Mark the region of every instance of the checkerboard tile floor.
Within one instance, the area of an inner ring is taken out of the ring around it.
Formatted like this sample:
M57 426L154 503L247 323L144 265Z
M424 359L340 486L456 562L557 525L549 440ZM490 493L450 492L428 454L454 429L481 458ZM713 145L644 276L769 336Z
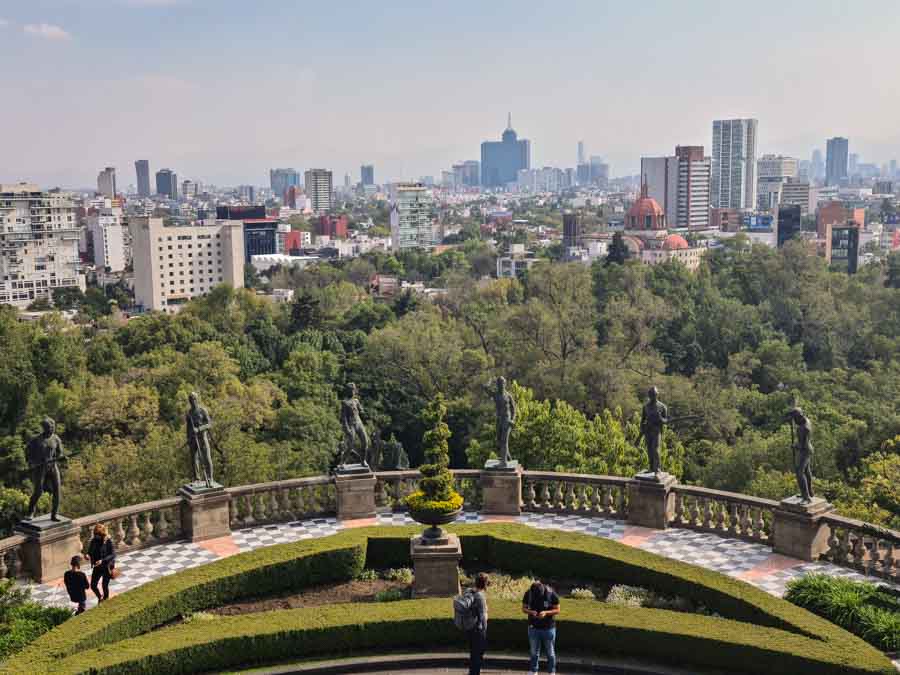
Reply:
M405 512L381 512L376 515L376 524L380 526L397 526L414 525L417 523ZM460 523L477 523L483 520L479 512L465 511L457 517L455 522Z
M557 529L618 540L622 538L626 527L624 521L594 517L587 517L574 515L527 513L519 516L518 521L526 525L540 529Z
M814 562L810 563L802 563L784 570L772 572L764 577L747 579L747 581L774 595L783 596L789 581L811 574L825 574L835 577L840 577L856 581L867 581L889 585L879 580L868 577L856 571L841 567L825 562Z
M772 554L771 549L763 545L728 539L712 534L680 529L671 529L656 533L640 544L640 548L663 556L723 573L733 577L749 571L769 558Z
M341 525L335 517L322 517L309 520L255 527L236 531L232 533L232 538L240 551L244 552L271 545L329 536L336 533L341 529Z

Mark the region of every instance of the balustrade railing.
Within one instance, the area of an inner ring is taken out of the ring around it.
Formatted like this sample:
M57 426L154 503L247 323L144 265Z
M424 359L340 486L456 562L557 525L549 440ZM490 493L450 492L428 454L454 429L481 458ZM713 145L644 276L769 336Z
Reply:
M771 545L774 512L779 502L736 493L683 485L676 485L673 490L675 500L673 517L669 524L674 527L680 527L709 532L725 536Z
M822 557L835 564L856 569L866 574L896 582L900 581L900 532L891 530L856 520L836 515L828 515L823 518L830 528L827 551Z
M402 500L416 490L417 482L421 477L419 470L406 470L404 471L385 471L376 473L376 507L398 512L407 510Z
M181 498L176 497L134 505L74 519L74 524L80 528L79 534L82 544L82 551L86 553L95 525L99 523L104 524L117 552L127 552L182 538L183 532L180 508L182 502Z
M621 477L534 471L525 471L523 475L523 510L535 512L591 515L622 519L627 518L627 487L629 479Z
M0 540L0 579L10 578L14 579L22 576L26 576L26 570L24 569L22 555L22 546L28 538L22 535L15 535Z
M229 521L231 529L239 529L259 525L300 520L306 518L324 515L334 515L337 511L337 497L333 478L329 476L318 476L306 478L291 479L243 486L226 489L231 496L229 508Z

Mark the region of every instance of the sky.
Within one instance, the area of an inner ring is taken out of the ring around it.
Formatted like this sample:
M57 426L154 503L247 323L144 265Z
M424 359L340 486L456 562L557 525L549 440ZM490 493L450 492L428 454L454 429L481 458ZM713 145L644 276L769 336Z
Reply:
M357 181L361 163L374 163L377 182L437 175L455 161L480 158L480 141L499 139L509 113L520 137L532 140L532 166L574 167L577 141L584 139L587 155L602 155L611 165L612 176L639 172L640 156L671 154L676 144L710 145L712 119L751 116L759 119L759 150L806 158L830 136L845 135L862 161L884 162L900 156L900 90L895 81L900 55L900 2L893 0L846 1L825 0L735 1L680 0L639 2L499 0L388 2L273 0L0 0L0 130L0 182L33 181L45 186L90 187L103 166L116 166L119 185L134 184L134 159L150 159L151 172L167 166L183 177L220 185L267 185L269 167L331 168L338 184L347 172Z

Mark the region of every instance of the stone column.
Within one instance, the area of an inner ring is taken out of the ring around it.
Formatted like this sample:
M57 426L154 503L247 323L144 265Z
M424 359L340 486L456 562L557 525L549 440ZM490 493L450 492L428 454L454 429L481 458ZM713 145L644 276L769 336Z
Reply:
M521 515L522 469L518 462L513 460L504 465L498 460L488 460L480 474L480 481L483 503L481 512L486 515L499 515L516 516Z
M774 513L773 534L773 548L776 553L808 561L818 560L819 556L827 551L830 528L821 518L834 509L826 500L817 497L808 503L804 503L800 496L794 496L781 501Z
M674 475L663 472L656 474L647 472L639 474L628 483L628 496L629 494L627 521L629 524L656 529L666 529L674 514L674 494L671 490L678 482Z
M179 489L178 493L183 499L181 507L181 521L185 538L192 542L202 541L226 536L230 534L229 506L232 496L218 483L209 488L195 484L188 484Z
M350 520L374 518L376 514L375 491L376 479L374 474L368 466L363 469L355 470L340 468L335 473L338 519L343 520Z
M22 547L25 569L35 582L40 583L61 578L70 567L70 560L75 555L81 554L82 544L80 537L80 528L68 518L60 516L58 521L51 521L49 514L34 519L22 521L15 527L15 531L26 536L27 540Z
M426 540L421 536L412 537L410 551L414 567L414 578L412 597L416 598L439 597L451 597L460 594L458 566L462 556L460 541L458 535L445 533L440 538Z

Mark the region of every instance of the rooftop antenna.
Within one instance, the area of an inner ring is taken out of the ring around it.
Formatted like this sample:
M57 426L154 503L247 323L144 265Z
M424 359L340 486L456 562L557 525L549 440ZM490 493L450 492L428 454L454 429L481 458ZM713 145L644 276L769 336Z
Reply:
M507 128L509 129L513 128L511 126L511 112L509 112L508 115L508 121Z

